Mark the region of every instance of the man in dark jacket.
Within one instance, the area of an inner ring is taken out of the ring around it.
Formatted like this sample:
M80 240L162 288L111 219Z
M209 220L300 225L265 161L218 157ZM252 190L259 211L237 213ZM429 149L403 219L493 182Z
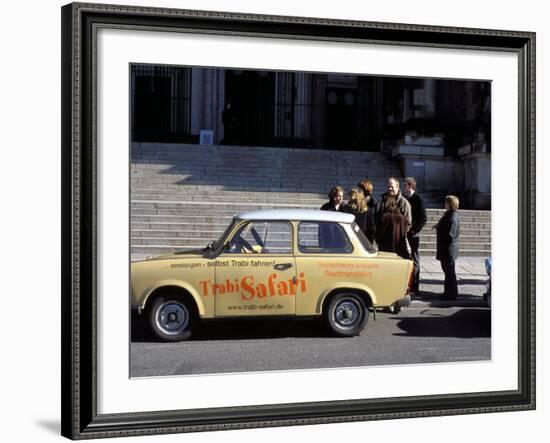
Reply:
M444 292L442 298L450 300L457 299L458 291L455 269L455 262L458 257L459 249L460 221L457 212L459 205L459 200L456 196L450 195L445 197L445 213L434 227L437 232L437 246L436 257L441 263L442 269L445 275Z
M414 272L411 298L415 295L419 290L420 264L419 248L420 238L420 232L427 222L427 218L425 206L423 200L417 192L416 194L416 183L415 179L411 177L407 177L404 181L404 186L403 193L411 207L411 214L412 222L411 227L407 234L407 238L411 249L411 257L414 263Z

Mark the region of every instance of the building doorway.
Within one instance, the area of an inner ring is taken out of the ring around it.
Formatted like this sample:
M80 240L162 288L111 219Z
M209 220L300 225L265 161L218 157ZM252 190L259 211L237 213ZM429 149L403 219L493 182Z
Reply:
M273 140L274 78L274 73L265 71L227 70L225 78L225 105L222 117L224 128L223 144L248 145L271 145Z
M351 149L357 148L357 106L356 89L327 87L326 91L325 112L325 142L328 147Z

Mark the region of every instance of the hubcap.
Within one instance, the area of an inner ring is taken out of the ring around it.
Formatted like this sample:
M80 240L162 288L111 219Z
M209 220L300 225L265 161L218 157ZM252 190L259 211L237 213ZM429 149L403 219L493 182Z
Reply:
M334 317L336 322L340 327L345 328L351 328L355 326L360 322L361 318L361 308L357 301L353 300L342 300L336 307L334 313Z
M177 334L183 331L187 328L189 321L189 314L187 308L181 303L173 301L164 302L159 308L156 318L157 327L166 334L171 335Z

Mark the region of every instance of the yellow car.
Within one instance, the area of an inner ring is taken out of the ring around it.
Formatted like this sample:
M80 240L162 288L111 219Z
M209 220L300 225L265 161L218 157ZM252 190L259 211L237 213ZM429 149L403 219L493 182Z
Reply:
M180 341L188 338L197 322L203 319L262 316L313 317L324 317L330 329L339 336L353 336L359 334L367 323L369 312L377 308L389 307L395 312L408 305L413 263L392 253L378 252L355 223L353 214L311 210L269 210L243 213L236 216L219 240L200 250L178 252L157 256L131 264L132 308L140 315L146 315L152 330L160 339L167 341Z

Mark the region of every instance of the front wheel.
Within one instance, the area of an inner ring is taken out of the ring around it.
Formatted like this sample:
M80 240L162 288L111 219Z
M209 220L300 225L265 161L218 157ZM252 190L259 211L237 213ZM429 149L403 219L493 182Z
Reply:
M354 336L359 334L365 327L368 319L369 312L362 298L355 294L351 293L339 293L332 298L328 305L326 313L326 320L331 331L341 336Z
M193 316L192 312L184 302L174 299L157 298L152 304L149 318L151 327L156 336L165 341L180 341L185 340L191 336L191 328L193 321Z

